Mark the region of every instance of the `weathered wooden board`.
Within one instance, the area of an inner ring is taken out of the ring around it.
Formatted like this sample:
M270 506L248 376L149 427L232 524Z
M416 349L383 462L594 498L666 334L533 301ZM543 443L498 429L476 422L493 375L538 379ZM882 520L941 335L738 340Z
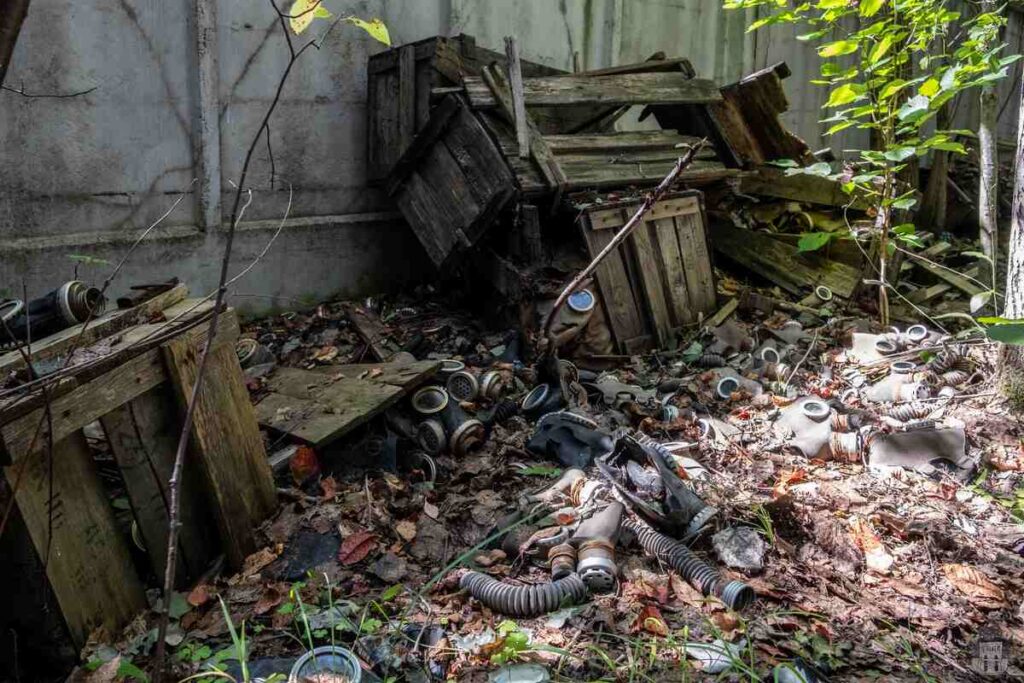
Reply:
M712 80L688 78L681 72L656 72L652 73L632 73L597 76L573 75L523 79L524 96L526 107L588 105L616 105L710 103L722 101L722 95ZM499 103L485 82L475 77L466 77L464 81L467 95L473 107L479 109L495 108Z
M100 420L124 481L128 498L155 576L163 578L166 565L167 537L169 525L170 495L169 486L181 428L178 411L169 385L165 383L144 393L103 416ZM178 587L187 587L206 570L219 552L219 541L214 527L210 523L211 513L206 501L206 489L199 471L195 466L186 466L182 473L177 580Z
M433 376L441 365L436 361L424 361L408 364L343 365L323 367L313 371L290 368L280 368L268 378L267 387L271 392L255 406L260 424L276 431L286 433L314 447L323 447L367 422L398 402L401 398Z
M861 277L858 269L815 255L801 254L794 245L789 245L766 234L721 224L717 225L712 235L713 247L720 255L747 268L794 295L801 295L818 285L826 285L838 297L849 298L857 288Z
M3 447L0 454L6 454L6 459L0 459L0 464L7 464L32 453L44 450L48 442L48 424L52 421L53 441L59 441L167 380L167 376L159 349L150 349L126 360L113 356L105 365L109 368L90 381L79 382L77 387L51 400L51 418L47 419L44 408L40 407L2 425L0 432ZM233 311L227 311L220 319L216 344L232 347L238 332L237 318ZM206 344L208 326L203 324L188 333L188 337L198 345ZM144 325L134 328L124 335L133 339L142 339L145 330L155 326Z
M841 183L823 177L806 174L787 175L783 169L763 167L752 173L742 175L740 187L743 193L777 198L832 207L849 207L861 210L869 209L869 204L864 200L851 196L842 190Z
M455 97L451 97L435 109L435 117L443 118L443 125L431 121L412 146L408 155L397 163L395 176L389 179L389 186L396 203L435 265L441 267L457 252L475 244L516 192L515 179L500 150L476 118ZM428 144L420 142L428 134L431 139Z
M202 387L197 396L191 440L190 457L201 469L229 564L239 568L245 557L256 549L254 530L276 508L276 490L262 439L233 345L238 336L237 332L222 338L227 344L217 345L211 350ZM180 414L184 414L192 395L197 378L202 348L197 342L200 332L192 330L162 345L166 368L178 402Z
M80 648L95 627L103 626L111 633L118 633L129 621L146 608L144 590L136 574L124 537L117 527L107 495L99 479L85 436L79 431L53 445L52 474L46 455L36 454L3 471L8 484L12 486L23 469L21 480L15 492L15 499L37 553L46 568L46 576L55 595L72 639Z
M154 315L184 300L188 294L188 288L182 283L165 292L161 293L133 308L125 310L117 310L101 315L92 321L71 327L32 344L31 354L34 363L63 357L73 348L85 348L99 340L147 320ZM23 368L25 364L22 356L17 350L0 356L0 375Z

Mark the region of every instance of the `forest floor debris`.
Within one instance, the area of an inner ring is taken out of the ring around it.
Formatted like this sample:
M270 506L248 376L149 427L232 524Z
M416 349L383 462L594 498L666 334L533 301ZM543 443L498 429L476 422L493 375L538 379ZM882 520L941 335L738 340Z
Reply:
M688 674L725 672L742 680L829 680L910 679L973 680L972 658L981 639L1019 649L1024 643L1024 497L1024 430L996 399L993 375L996 347L982 339L952 340L930 330L928 339L911 342L888 330L866 348L897 344L896 355L857 358L854 335L875 334L864 319L842 318L797 327L787 315L742 311L722 328L695 336L678 350L637 356L605 375L579 373L588 398L583 413L608 434L635 429L672 448L681 474L718 515L718 532L700 534L691 548L713 564L717 555L732 568L720 571L753 587L758 600L737 614L647 557L634 543L618 549L619 581L613 593L533 619L513 619L493 612L458 589L463 566L524 584L549 582L549 570L488 543L504 517L520 507L523 494L546 490L563 475L564 465L529 452L537 419L517 416L494 426L479 450L460 456L442 455L423 461L399 453L394 471L381 471L371 455L388 448L384 419L377 419L318 456L316 469L285 485L300 487L264 531L266 544L235 577L213 577L182 598L176 621L178 674L238 665L230 633L245 624L249 661L291 661L312 646L335 643L352 649L364 664L366 679L431 680L661 680ZM475 317L438 304L402 301L376 308L385 336L373 343L390 354L406 351L421 359L461 359L469 368L493 368L511 344L507 331L488 332ZM247 332L290 368L363 362L370 346L350 324L344 305L324 304L308 314L292 313L253 323ZM929 474L869 462L870 442L885 435L914 435L916 430L962 431L966 469L932 462ZM910 381L928 385L927 398L897 404L868 402L868 388L894 376L890 359L912 360ZM809 399L826 406L825 434L802 435L812 454L801 453L777 427L779 416L798 408L817 430L815 407L801 408ZM104 652L137 653L148 631L138 623L135 635ZM718 390L723 370L745 381L721 397ZM526 394L530 372L519 363L517 393ZM852 445L836 444L835 433L858 434ZM264 377L249 380L257 401Z

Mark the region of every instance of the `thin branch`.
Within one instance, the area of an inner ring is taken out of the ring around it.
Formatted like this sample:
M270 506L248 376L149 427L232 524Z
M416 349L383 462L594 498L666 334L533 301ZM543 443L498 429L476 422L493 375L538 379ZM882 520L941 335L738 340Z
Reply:
M273 0L268 0L280 19L291 58L280 77L274 96L250 144L244 160L235 195L221 265L218 288L209 327L207 340L201 355L178 442L170 483L171 501L164 582L157 637L155 660L155 683L163 682L166 669L166 635L169 623L169 609L175 583L178 538L181 525L180 514L181 478L185 455L190 438L198 399L203 388L211 351L214 346L220 316L228 286L228 276L235 234L244 208L240 210L243 193L254 153L267 126L280 101L284 87L297 60L314 42L308 43L299 50L295 50L284 17Z
M94 86L88 89L82 91L71 93L29 93L24 90L24 85L19 89L5 85L1 85L0 90L13 93L25 98L32 99L65 99L83 96L92 93L100 87Z

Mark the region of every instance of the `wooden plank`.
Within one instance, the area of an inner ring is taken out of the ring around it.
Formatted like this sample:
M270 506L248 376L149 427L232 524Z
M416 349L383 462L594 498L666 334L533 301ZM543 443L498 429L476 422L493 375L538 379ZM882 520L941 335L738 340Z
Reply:
M539 209L535 205L523 204L520 209L522 239L524 247L523 251L526 258L530 263L537 264L543 260L544 254Z
M653 219L652 223L654 240L661 256L659 260L659 272L663 282L674 325L678 327L693 323L696 319L696 313L693 308L680 253L680 247L677 235L674 215Z
M166 377L159 352L151 351L129 360L94 380L51 402L51 416L54 442L60 441L118 407L165 381ZM5 448L12 463L32 454L45 451L49 442L46 412L45 408L40 408L0 428ZM33 439L38 429L38 437Z
M804 174L786 176L784 170L765 167L758 169L756 173L744 175L741 180L740 188L742 193L766 196L833 207L849 207L861 210L869 209L869 205L866 201L847 194L843 191L840 183L822 177Z
M360 307L352 305L345 305L344 309L347 317L364 343L366 343L373 357L380 361L387 361L392 355L382 344L386 336L384 328L376 314L367 311Z
M530 135L530 154L536 163L549 186L555 193L555 205L567 184L566 177L554 155L528 114L524 116ZM483 70L484 79L493 93L506 117L510 120L514 120L514 112L509 88L500 72L492 67L488 67Z
M369 61L367 83L367 174L369 182L378 182L384 179L388 173L381 159L381 153L384 142L382 131L383 124L382 117L382 111L379 105L379 92L382 79L373 72L375 60L372 56Z
M50 495L51 469L45 456L35 456L25 461L25 471L14 497L38 555L46 565L46 576L58 602L73 641L81 648L93 629L102 625L110 633L117 633L147 606L143 588L135 571L123 536L117 527L111 506L99 477L84 435L78 431L54 445L52 463L52 499ZM20 466L4 468L4 474L9 484L15 480Z
M637 275L641 284L644 296L643 301L645 309L653 327L655 339L660 347L665 347L672 338L673 328L666 302L666 297L663 291L663 282L658 264L661 254L656 254L649 232L653 227L646 222L636 227L630 237L630 244L635 262Z
M525 159L530 157L530 134L524 96L523 79L517 43L513 37L504 37L505 45L508 62L508 81L510 85L513 107L513 111L519 149L518 157Z
M706 79L692 79L679 72L656 72L597 76L573 75L524 79L524 95L526 106L607 105L709 103L721 101L722 96L714 82ZM465 77L465 87L472 106L478 109L494 108L501 105L483 80L472 77Z
M617 343L623 348L627 341L646 335L639 313L639 307L635 299L623 261L620 253L613 253L603 260L596 270L596 277L609 326ZM590 256L594 258L615 236L611 230L594 230L589 227L589 216L581 228Z
M398 121L399 157L412 143L416 130L415 118L416 114L416 102L415 98L416 80L415 46L406 45L399 48L398 74Z
M239 568L245 557L256 549L255 528L272 513L276 506L276 490L259 429L233 345L237 338L236 333L210 352L204 382L196 398L190 453L193 462L198 462L204 478L228 562L235 569ZM197 378L201 347L196 343L198 335L191 332L164 344L162 348L169 376L182 414L188 405Z
M419 173L414 171L408 175L401 189L395 196L396 203L434 264L440 268L447 260L457 246L457 240L454 231L450 229L447 216L442 208L437 203L431 185Z
M692 253L694 261L694 279L697 284L696 289L690 289L692 307L696 310L706 314L711 312L717 304L717 297L710 251L707 244L706 225L702 210L684 213L675 216L676 230L685 232L689 243L688 250ZM683 238L681 234L679 240L681 250L685 250Z
M451 126L444 137L445 144L469 181L474 198L480 206L488 207L505 193L514 185L515 180L500 150L495 145L475 116L465 108L461 108L457 113Z
M387 174L386 192L393 195L401 186L408 174L415 170L423 157L430 151L447 129L452 119L462 106L456 97L447 97L440 102L433 112L426 126L415 138L412 143Z
M677 144L696 144L700 139L693 136L686 136L670 131L630 131L598 134L546 135L545 139L552 151L559 155L563 154L625 149L629 150L648 149L674 149ZM680 155L677 150L676 157Z
M128 498L155 576L163 578L165 572L170 502L169 486L181 428L177 409L168 384L150 390L131 401L107 413L100 420L124 481ZM185 467L182 474L178 555L177 587L184 588L200 577L219 553L219 542L209 521L210 513L200 472L194 467Z
M439 204L445 207L450 221L450 227L456 231L456 236L465 235L465 240L460 239L464 247L473 246L478 236L473 229L477 225L484 208L477 204L470 187L470 183L445 145L434 145L424 160L422 174L430 179Z
M915 260L915 265L955 288L971 296L981 293L984 289L960 274L934 264L924 262L919 260ZM913 259L913 256L907 257Z
M706 292L702 265L698 256L698 241L691 218L692 214L688 215L676 215L674 220L679 247L679 253L683 263L683 269L687 284L687 289L689 296L689 308L695 312L705 311L710 307L706 298Z
M691 78L695 77L695 71L690 61L685 58L673 58L667 59L663 57L659 59L650 59L646 61L633 64L584 71L575 75L586 77L590 77L637 73L659 72L663 71L680 72Z
M770 235L721 224L717 224L712 237L712 246L718 254L747 268L789 292L798 296L818 285L824 285L830 288L837 297L849 298L860 283L860 273L858 269L817 256L799 253L796 247L774 239Z
M427 124L431 116L431 94L434 82L438 78L429 60L417 58L415 66L416 75L415 88L415 130L419 133Z
M131 309L111 311L86 324L76 325L32 344L32 353L33 363L62 357L68 353L72 347L85 348L99 340L139 323L144 322L154 315L185 300L189 292L186 285L180 284L169 290L161 293ZM0 356L0 375L26 367L21 354L15 351Z
M59 441L127 402L132 400L165 381L167 376L158 350L141 347L137 355L124 360L113 354L105 364L105 370L90 381L84 381L68 392L51 400L51 406L54 440ZM45 409L40 407L4 424L0 429L8 464L30 453L44 450L48 442ZM232 310L220 318L216 343L233 347L238 331L237 318ZM203 324L186 333L200 345L206 342L209 327ZM125 343L130 343L133 338L139 338L156 325L134 327L125 336ZM38 428L39 436L32 442Z
M907 299L916 304L920 304L928 302L954 289L953 285L945 282L942 282L937 284L921 288L907 295ZM976 265L964 272L964 275L977 279L980 275L980 270Z
M654 162L638 163L609 163L605 160L598 159L593 161L579 162L559 162L568 182L567 190L571 192L588 189L611 189L631 185L649 186L659 184L675 165L675 159ZM700 186L737 176L741 173L735 169L729 169L719 162L696 160L679 175L679 182L684 185Z
M397 403L405 395L434 376L440 366L438 361L425 361L399 366L336 366L315 372L291 368L280 368L267 379L270 393L257 404L256 410L260 423L265 427L288 434L314 447L323 447L359 427Z

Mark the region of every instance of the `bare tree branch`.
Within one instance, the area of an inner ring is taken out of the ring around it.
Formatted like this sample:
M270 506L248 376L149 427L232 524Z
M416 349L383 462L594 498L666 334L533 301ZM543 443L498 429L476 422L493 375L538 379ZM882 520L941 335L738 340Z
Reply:
M18 89L5 85L0 86L0 90L2 90L16 94L28 99L63 99L83 96L92 93L100 87L98 85L85 90L71 93L30 93L24 90L24 84L20 87L22 88Z

